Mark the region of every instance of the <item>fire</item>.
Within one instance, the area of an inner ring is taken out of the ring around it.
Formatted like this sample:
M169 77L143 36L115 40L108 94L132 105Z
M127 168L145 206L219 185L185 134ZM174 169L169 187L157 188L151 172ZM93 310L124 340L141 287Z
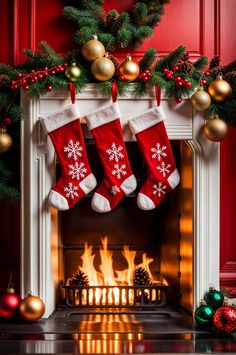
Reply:
M142 263L136 265L135 263L136 251L131 251L126 244L123 248L122 254L125 259L127 263L127 268L123 270L115 270L113 266L113 252L108 249L108 237L106 236L101 238L101 248L99 252L101 261L99 268L99 271L97 271L94 265L94 261L96 254L93 254L93 248L86 243L85 244L84 252L81 257L82 261L82 266L79 266L79 269L85 273L88 277L90 287L91 286L107 286L132 285L132 277L134 270L138 267L142 267L146 269L149 273L152 279L152 274L149 265L155 260L152 258L148 258L146 253L142 254Z

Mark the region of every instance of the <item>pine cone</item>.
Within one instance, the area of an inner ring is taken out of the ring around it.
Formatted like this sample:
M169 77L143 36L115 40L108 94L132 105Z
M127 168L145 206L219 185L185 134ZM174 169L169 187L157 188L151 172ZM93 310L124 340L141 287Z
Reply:
M104 27L110 29L114 23L118 18L119 17L119 13L115 10L111 10L111 11L107 13L106 17L103 22Z
M226 73L224 77L224 79L232 85L232 84L236 84L236 71L231 71L233 72Z
M117 70L120 65L120 64L115 56L111 55L109 55L109 58L113 63L116 69Z
M0 77L0 89L4 90L5 89L9 87L10 87L11 83L11 81L8 75L5 74L1 74Z
M211 60L209 66L209 70L211 70L217 67L220 67L220 63L221 59L219 55L215 55Z
M83 271L79 270L77 270L72 276L70 281L69 282L71 286L87 286L89 285L89 281L87 276Z
M222 68L222 72L224 76L225 74L231 72L236 71L236 60L232 62Z
M192 62L188 60L181 60L176 63L176 64L179 68L179 70L177 71L184 73L190 73L194 70L194 66Z
M152 283L150 275L144 268L140 267L138 267L134 272L133 276L132 281L134 285L151 285Z
M210 70L210 75L213 76L217 77L222 71L222 67L220 66L216 66L218 67L214 67L214 68Z

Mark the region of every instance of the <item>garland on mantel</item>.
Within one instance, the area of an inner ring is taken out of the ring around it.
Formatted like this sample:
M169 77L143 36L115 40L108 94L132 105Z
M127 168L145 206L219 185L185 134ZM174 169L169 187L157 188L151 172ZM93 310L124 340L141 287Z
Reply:
M60 55L43 40L39 45L39 50L35 52L29 49L23 50L27 60L21 65L14 67L4 64L0 64L0 129L6 129L13 140L13 144L10 150L0 156L0 200L5 200L11 202L19 202L19 149L20 121L24 118L23 109L20 105L19 95L21 87L30 98L37 98L55 89L68 90L69 81L64 73L74 59L81 72L79 80L74 83L76 92L81 92L88 83L95 82L98 89L103 96L111 94L112 81L116 79L119 95L124 96L131 85L135 96L140 97L152 86L156 85L165 91L168 97L174 97L177 103L182 101L182 98L188 96L196 90L200 82L207 88L216 78L218 74L222 73L224 77L231 85L233 92L229 99L221 103L213 101L208 109L209 114L217 114L228 123L236 126L236 61L226 66L220 66L220 57L213 57L208 68L208 59L203 56L193 62L189 60L189 55L184 46L180 46L163 58L157 59L157 50L150 47L138 63L141 73L132 83L122 79L118 70L120 64L114 56L109 53L109 57L115 65L115 73L111 79L101 82L95 80L90 71L91 63L85 60L81 54L81 47L66 54L65 56ZM154 1L144 0L136 4L130 15L126 13L118 14L115 9L106 14L101 11L102 0L72 1L78 7L65 7L64 12L65 16L77 23L79 29L75 36L78 42L82 46L96 30L99 40L110 50L119 43L121 47L140 45L147 37L144 33L137 39L139 25L153 27L160 21L160 15L163 11L163 5L168 2L164 0ZM125 31L131 31L132 36L126 35L129 40L125 41ZM118 38L118 34L124 38L123 42ZM95 24L89 26L93 18ZM95 11L98 16L93 16Z

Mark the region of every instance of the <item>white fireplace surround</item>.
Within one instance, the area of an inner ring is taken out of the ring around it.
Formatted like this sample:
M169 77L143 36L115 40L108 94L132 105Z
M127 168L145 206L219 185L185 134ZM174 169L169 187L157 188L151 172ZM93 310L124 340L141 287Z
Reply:
M50 139L46 137L38 120L39 116L51 113L70 104L70 98L68 92L61 92L55 91L44 96L39 99L30 99L22 92L22 103L27 114L27 119L22 123L21 144L21 192L22 196L21 207L21 294L23 298L30 291L41 297L46 305L46 318L55 310L56 304L55 290L58 279L56 270L58 266L53 262L54 245L52 245L52 222L53 214L48 205L46 199L51 188L55 181L55 154ZM180 104L176 104L174 99L168 99L163 93L161 104L167 116L166 125L168 135L171 140L185 140L191 148L193 153L194 195L194 288L193 292L194 298L194 308L212 283L219 288L219 208L220 204L219 181L219 144L210 142L201 135L201 128L204 122L204 115L192 111L190 102L186 99ZM121 122L126 142L134 139L126 123L128 119L156 105L153 91L139 99L134 97L132 88L126 96L118 99L122 114ZM82 116L108 103L112 99L100 95L93 84L89 84L76 98Z

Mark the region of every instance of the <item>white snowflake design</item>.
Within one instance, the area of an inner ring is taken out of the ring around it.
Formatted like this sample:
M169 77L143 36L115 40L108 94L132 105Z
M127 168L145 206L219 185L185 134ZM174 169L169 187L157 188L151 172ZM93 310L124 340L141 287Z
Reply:
M120 188L115 185L111 187L111 194L114 195L116 195L119 191L120 193Z
M161 159L161 157L167 157L167 153L166 155L165 151L167 148L167 146L163 146L161 147L160 143L157 143L156 146L151 148L151 152L153 153L152 156L153 159L157 159L159 162Z
M82 156L82 152L83 150L82 146L81 146L79 141L77 141L74 143L72 139L70 139L66 147L64 147L64 152L66 152L69 159L70 158L72 157L74 160L75 161L80 157Z
M112 175L116 176L117 179L121 179L121 177L127 175L126 166L125 164L119 165L120 164L115 164L112 171Z
M110 161L115 160L113 161L117 162L121 159L125 157L124 156L122 152L120 152L124 149L123 148L122 146L118 146L118 148L114 142L110 145L112 146L106 150L106 153L109 155L109 159Z
M162 162L160 167L159 165L157 168L163 176L163 177L167 176L165 175L170 172L169 168L171 167L171 164L167 164L166 166L165 162Z
M74 179L81 180L79 179L84 178L86 173L87 173L87 169L83 166L86 164L82 163L78 163L77 161L74 165L70 165L67 167L71 170L69 170L69 175L71 175L71 178Z
M167 188L167 186L163 185L162 182L158 182L158 185L154 184L153 187L153 191L154 189L153 194L156 195L156 193L158 197L161 197L162 193L163 195L167 192L165 191Z
M64 192L66 192L66 197L69 197L73 199L76 197L79 197L79 194L77 193L78 187L73 185L71 182L67 185L69 186L64 187Z

